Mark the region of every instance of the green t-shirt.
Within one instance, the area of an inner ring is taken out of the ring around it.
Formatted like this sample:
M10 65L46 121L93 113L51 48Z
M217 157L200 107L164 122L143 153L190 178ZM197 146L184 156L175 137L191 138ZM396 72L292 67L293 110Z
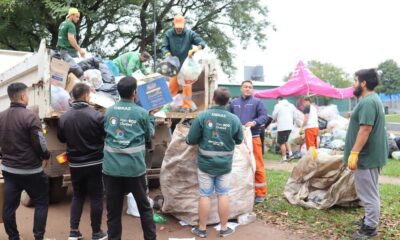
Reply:
M361 125L372 125L372 130L365 145L360 152L359 157L358 168L363 169L382 167L387 163L388 153L387 135L386 133L384 111L383 106L377 94L373 93L362 98L358 104L357 104L352 113L349 126L346 137L344 153L344 161L346 164L351 151L354 145Z
M68 33L70 33L74 35L76 39L76 28L73 22L67 19L68 20L66 20L60 24L58 34L57 48L66 50L69 52L75 52L77 51L73 48L68 39Z

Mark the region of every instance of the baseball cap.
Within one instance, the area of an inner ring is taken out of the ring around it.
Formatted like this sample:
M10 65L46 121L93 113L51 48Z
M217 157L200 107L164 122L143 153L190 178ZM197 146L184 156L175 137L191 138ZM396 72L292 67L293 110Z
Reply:
M76 8L70 8L68 12L68 15L66 16L67 18L71 15L80 13L78 12L80 11Z

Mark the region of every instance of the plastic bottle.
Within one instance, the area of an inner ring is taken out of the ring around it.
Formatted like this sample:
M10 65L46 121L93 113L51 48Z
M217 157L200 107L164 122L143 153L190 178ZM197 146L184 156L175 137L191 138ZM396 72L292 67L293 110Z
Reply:
M167 219L161 215L160 215L156 213L154 213L153 216L153 221L156 223L161 224L165 224L167 223Z
M246 213L241 215L237 218L238 224L243 225L245 225L255 221L256 219L256 214L253 212L249 212L251 213Z

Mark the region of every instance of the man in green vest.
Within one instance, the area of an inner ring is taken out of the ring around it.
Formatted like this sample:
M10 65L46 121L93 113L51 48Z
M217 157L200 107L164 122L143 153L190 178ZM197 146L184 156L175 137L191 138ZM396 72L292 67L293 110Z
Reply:
M156 229L153 220L153 212L147 197L145 153L146 152L145 143L150 141L155 132L154 123L154 117L150 115L147 111L135 104L137 82L135 78L131 77L123 77L117 85L117 89L121 98L119 102L107 109L105 116L105 131L106 133L104 151L103 170L103 179L105 186L107 205L107 215L108 233L109 239L121 239L122 233L121 217L124 199L126 193L132 193L138 206L145 240L156 240Z
M359 198L361 201L365 211L364 217L355 223L361 228L352 235L353 239L363 239L375 237L378 233L378 228L380 213L379 176L383 166L387 163L388 152L388 148L385 119L383 105L379 97L374 90L379 83L379 77L376 69L363 69L355 72L354 91L354 96L360 99L352 112L345 142L344 155L344 162L350 170L354 171L354 175L355 189Z
M235 231L227 226L229 212L229 204L230 174L232 167L232 162L235 146L235 144L240 144L243 140L243 134L242 125L238 117L228 111L227 107L230 97L229 89L223 88L219 88L214 91L213 101L215 105L209 109L199 114L193 122L185 142L190 145L199 145L199 150L197 159L198 169L198 177L200 198L199 203L199 225L192 229L192 233L202 238L207 236L206 228L210 206L210 198L215 192L218 197L218 211L220 219L221 227L219 234L222 237L228 236Z
M150 59L151 55L146 51L145 51L141 53L137 52L128 52L124 54L120 55L120 56L113 60L113 62L118 68L120 73L125 76L132 76L132 75L135 71L140 70L145 75L149 74L149 70L144 66L144 63Z
M80 14L77 8L70 8L66 17L66 20L61 23L59 27L57 46L56 44L57 49L60 53L63 60L67 62L72 66L76 64L73 58L77 58L79 53L81 57L85 57L85 50L81 48L77 42L76 37L76 28L75 24L79 23Z

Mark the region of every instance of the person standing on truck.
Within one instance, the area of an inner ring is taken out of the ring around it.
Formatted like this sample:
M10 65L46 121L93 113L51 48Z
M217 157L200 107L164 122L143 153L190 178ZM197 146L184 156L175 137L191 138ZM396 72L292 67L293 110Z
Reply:
M197 155L199 191L200 196L199 205L199 225L192 229L192 233L202 238L207 236L206 226L210 209L210 198L215 191L218 196L218 211L221 225L220 236L224 237L232 234L235 231L227 226L229 211L229 201L230 175L235 144L240 144L243 140L243 132L241 123L238 117L228 111L226 106L229 102L230 94L226 88L217 88L214 92L213 100L214 106L207 110L201 113L194 120L186 139L187 145L199 145L198 157Z
M140 70L145 75L149 74L149 70L144 66L144 63L148 61L151 57L151 55L146 51L141 52L143 53L135 52L128 52L124 54L120 55L120 56L113 60L113 62L117 67L119 70L120 74L124 75L125 76L132 76L132 75L135 71Z
M79 53L81 57L85 57L85 50L80 47L76 39L76 28L75 24L79 23L80 14L77 8L70 8L66 17L66 20L61 23L58 30L58 39L56 47L60 54L63 60L67 62L72 66L77 65L73 58L77 58Z
M281 162L286 162L293 157L293 155L290 144L288 142L289 136L293 128L295 118L296 110L295 106L282 97L277 97L277 103L274 108L272 115L273 120L277 121L277 142L280 146L281 154L281 158L282 156Z
M252 141L253 145L253 153L256 161L255 186L255 191L256 195L255 200L256 203L260 203L264 201L267 192L266 177L266 172L264 166L260 134L261 128L262 125L266 124L268 118L266 109L263 103L258 99L253 96L253 83L249 80L244 80L241 85L241 97L238 98L231 101L229 108L231 112L238 116L242 124L247 127L251 128L253 139Z
M70 231L69 240L79 240L84 238L79 230L79 225L86 196L89 195L90 199L92 235L92 240L102 240L107 239L107 234L101 230L101 224L103 208L103 193L102 170L104 139L104 118L102 114L90 107L88 103L90 92L89 86L83 83L77 83L72 90L72 95L74 99L71 109L61 116L58 123L58 139L62 142L67 144L67 156L69 163L73 193L72 202L70 212Z
M0 113L0 142L1 168L4 179L4 193L3 218L5 230L10 239L20 239L16 221L16 211L20 203L22 190L25 190L35 205L33 231L35 240L40 240L44 239L48 211L49 195L48 176L44 173L42 165L46 166L50 155L42 129L42 125L38 116L30 110L26 109L29 102L28 88L24 83L11 83L7 88L7 92L11 102L10 108Z
M166 31L163 39L161 51L165 57L174 56L178 57L181 67L187 57L191 57L199 50L205 48L206 43L198 34L193 31L189 29L185 28L185 18L180 15L175 15L173 22L173 27ZM184 85L183 88L183 109L187 112L191 111L192 107L192 85ZM177 80L177 76L169 78L169 88L172 96L176 96L179 91L179 85Z
M379 176L383 166L387 163L388 153L388 148L384 110L383 105L379 97L374 90L379 83L379 78L376 69L363 69L355 72L354 91L354 96L360 99L352 112L348 129L345 141L344 156L344 162L354 174L355 189L365 211L364 217L355 223L361 228L353 234L352 239L363 239L375 237L378 233L378 228L380 213Z
M145 240L151 240L156 239L156 228L153 219L153 211L148 199L147 194L146 166L145 162L146 142L150 142L155 133L154 116L142 108L135 104L137 83L136 79L132 77L123 77L117 85L117 89L121 98L119 102L107 109L105 116L105 123L104 125L106 133L104 151L103 174L103 178L105 186L107 203L107 219L109 240L121 239L122 233L121 217L124 199L126 193L132 193L136 201L140 215L143 232Z

